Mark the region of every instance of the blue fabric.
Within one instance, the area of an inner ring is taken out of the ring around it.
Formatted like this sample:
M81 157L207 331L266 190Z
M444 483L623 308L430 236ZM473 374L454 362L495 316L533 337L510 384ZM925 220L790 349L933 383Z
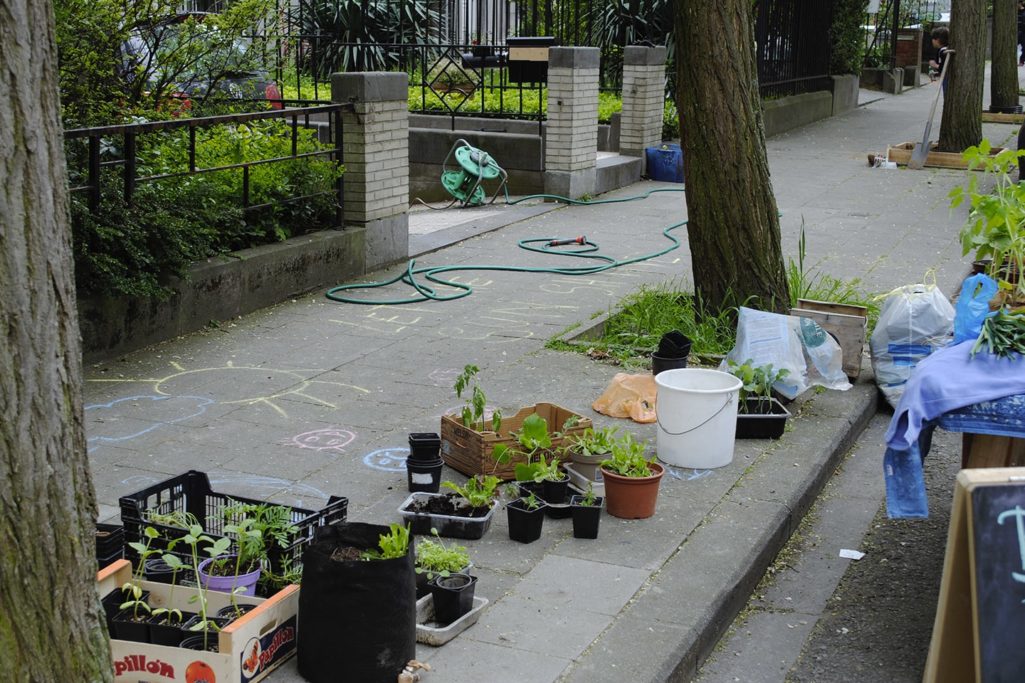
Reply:
M888 515L892 518L925 518L928 512L922 463L929 450L933 428L944 414L976 404L1025 393L1025 361L1019 357L1001 358L983 351L970 358L973 341L967 341L937 351L922 361L911 375L886 434L887 449L884 458L884 474L886 486ZM973 418L961 417L970 421L980 422L977 415Z

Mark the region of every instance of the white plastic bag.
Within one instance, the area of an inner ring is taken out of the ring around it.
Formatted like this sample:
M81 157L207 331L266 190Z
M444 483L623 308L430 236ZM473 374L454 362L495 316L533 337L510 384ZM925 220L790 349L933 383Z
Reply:
M877 384L890 404L895 407L916 364L934 351L949 344L952 338L955 309L934 284L915 284L894 289L884 301L879 319L870 340L871 361Z
M842 351L838 343L819 325L810 319L767 312L741 307L739 311L736 344L726 358L741 365L749 360L756 366L771 364L774 368L788 370L787 376L774 384L773 388L785 397L792 399L814 385L839 390L848 390L851 386L842 368ZM726 361L719 368L726 369Z

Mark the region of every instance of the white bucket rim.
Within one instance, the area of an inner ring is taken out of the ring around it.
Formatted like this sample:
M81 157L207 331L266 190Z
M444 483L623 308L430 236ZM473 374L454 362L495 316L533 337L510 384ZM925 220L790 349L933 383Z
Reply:
M657 386L673 391L680 391L689 393L710 395L730 393L737 391L743 387L743 382L735 376L729 373L717 370L698 368L679 368L677 369L665 370L654 377ZM706 389L686 388L670 385L664 380L663 376L668 375L672 376L675 373L706 374L710 374L722 377L727 377L731 379L731 386L717 389Z

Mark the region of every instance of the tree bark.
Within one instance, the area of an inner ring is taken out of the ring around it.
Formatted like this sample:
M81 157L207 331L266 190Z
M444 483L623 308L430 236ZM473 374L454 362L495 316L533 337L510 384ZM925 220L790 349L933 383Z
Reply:
M938 148L943 151L959 152L980 142L982 138L981 117L983 94L985 55L985 0L953 0L951 8L950 35L950 47L956 52L948 58L952 60L947 70L947 85L944 94L943 108Z
M1017 0L993 0L993 13L990 111L1008 113L1015 113L1018 109L1019 98L1018 91L1017 42Z
M0 0L0 133L0 319L4 328L0 339L0 559L0 670L5 681L109 681L113 679L109 646L95 585L95 500L86 453L81 395L81 357L73 274L62 129L60 123L52 7L50 0Z
M767 310L786 311L790 304L781 249L779 223L766 156L764 131L757 73L751 0L677 0L675 15L677 55L677 105L680 116L682 148L684 152L688 233L696 291L713 311L746 302Z

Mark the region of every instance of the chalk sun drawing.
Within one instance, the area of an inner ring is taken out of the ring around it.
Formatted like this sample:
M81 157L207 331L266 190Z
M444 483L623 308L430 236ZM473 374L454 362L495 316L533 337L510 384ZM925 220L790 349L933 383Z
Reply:
M94 378L87 381L100 383L151 384L156 394L163 396L179 396L208 393L212 403L232 405L266 405L283 417L289 416L279 403L280 399L298 397L332 409L338 409L337 405L315 395L316 389L326 386L347 388L355 392L368 394L370 390L354 385L339 382L311 379L327 371L318 369L301 369L285 370L259 367L237 366L230 362L223 366L189 370L176 363L171 363L176 372L163 377L151 378Z
M406 472L406 460L409 450L407 447L390 447L376 450L364 456L363 461L365 465L373 469L386 472Z

